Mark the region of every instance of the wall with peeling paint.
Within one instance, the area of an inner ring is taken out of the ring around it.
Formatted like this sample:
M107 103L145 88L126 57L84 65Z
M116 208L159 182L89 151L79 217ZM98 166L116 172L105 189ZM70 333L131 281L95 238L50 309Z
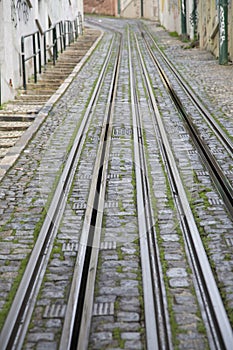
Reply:
M199 0L198 9L198 19L199 17L198 29L200 40L200 47L211 51L217 58L219 55L220 32L220 28L219 24L221 19L221 15L219 13L217 4L217 0ZM228 43L229 59L233 62L233 7L232 0L230 0L228 4Z
M175 31L180 34L181 30L180 8L180 0L168 0L170 1L163 0L159 0L159 20L162 26L164 26L167 30L171 32L175 32Z
M16 88L22 86L21 65L21 36L33 33L39 29L43 31L47 30L51 24L54 24L61 20L74 20L80 11L83 15L83 0L27 0L0 0L0 72L1 82L0 86L1 90L1 103L14 98ZM27 64L28 75L32 75L32 62ZM29 49L29 44L26 43L26 49Z

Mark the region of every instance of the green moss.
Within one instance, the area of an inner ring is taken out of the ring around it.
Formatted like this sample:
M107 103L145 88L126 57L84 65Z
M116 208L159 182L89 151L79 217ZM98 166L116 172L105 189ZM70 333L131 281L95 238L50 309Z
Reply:
M113 335L113 339L117 341L119 345L120 348L123 349L124 349L125 345L125 339L124 341L121 337L121 330L118 328L114 328L112 333Z
M0 328L1 330L3 326L8 313L13 301L23 275L28 262L28 257L24 259L21 262L18 272L18 274L14 281L10 291L7 296L5 304L4 304L1 312L0 313Z
M174 38L178 38L179 36L177 32L175 31L171 31L173 32L169 32L169 35Z

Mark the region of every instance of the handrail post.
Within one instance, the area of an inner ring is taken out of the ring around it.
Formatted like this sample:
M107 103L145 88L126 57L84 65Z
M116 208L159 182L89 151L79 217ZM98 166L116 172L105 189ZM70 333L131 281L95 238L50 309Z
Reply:
M34 82L37 83L37 70L36 55L36 47L35 32L32 37L33 41L33 53L34 69Z
M40 39L40 35L38 31L37 34L37 41L38 47L39 61L39 74L41 74L41 65L42 67L41 62L41 50Z
M22 36L21 41L21 49L22 65L22 70L23 82L23 86L26 91L26 74L25 59L24 43L24 39Z
M79 11L79 16L80 26L81 30L80 28L80 34L83 35L83 29L82 16L80 12Z
M69 43L69 47L72 41L72 30L71 23L72 22L68 21L68 31Z
M55 26L52 31L53 35L53 65L55 65L56 57L56 52L55 39L56 41L55 36Z
M1 92L2 87L1 80L1 62L0 65L0 108L1 106L1 99L2 101Z
M75 38L77 41L78 35L78 30L77 17L76 17L74 21L75 33Z
M58 48L57 37L57 33L56 24L54 27L54 38L55 52L55 60L57 60L58 56Z
M66 21L64 21L63 26L63 36L64 46L64 50L66 50Z
M44 41L43 39L44 45L44 66L46 66L47 62L47 51L46 44L47 46L46 39L46 32L42 35L44 35Z
M62 38L63 40L62 35L63 35L62 28L62 23L60 20L59 25L59 32L60 44L61 54L63 51L63 41Z

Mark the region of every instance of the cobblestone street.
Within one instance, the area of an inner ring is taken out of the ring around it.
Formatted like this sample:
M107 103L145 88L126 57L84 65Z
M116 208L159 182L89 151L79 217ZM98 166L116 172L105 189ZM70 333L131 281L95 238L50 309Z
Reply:
M101 18L101 27L86 17L84 36L93 35L93 39L80 62L58 89L33 117L33 121L14 146L10 148L0 163L0 330L3 325L36 241L50 204L53 191L64 168L76 136L82 124L101 70L116 34L108 28L113 28L123 33L123 47L119 72L119 86L116 95L112 128L112 137L107 164L107 180L99 257L94 295L94 306L90 328L89 349L146 349L146 336L143 294L144 285L139 243L141 238L138 227L136 195L136 172L139 165L135 159L134 149L135 143L132 138L130 91L129 86L130 77L128 57L127 31L136 32L139 21ZM81 136L83 146L62 220L44 272L44 279L36 299L29 330L21 344L23 349L58 349L68 302L68 295L72 279L72 272L80 262L76 260L79 247L83 245L81 233L88 207L89 193L99 145L111 83L110 77L114 66L112 61L108 68L93 118ZM141 139L145 139L148 168L155 215L155 226L158 233L158 245L162 247L163 272L166 277L164 287L169 295L168 308L172 323L170 331L174 349L205 349L213 347L208 341L208 330L203 330L202 310L194 293L195 285L186 254L186 243L183 242L171 202L172 194L168 190L168 181L165 176L159 153L159 141L154 134L151 108L146 104L147 98L136 54L136 48L132 45L133 64L136 71L134 75L140 95L139 111L144 116ZM205 170L189 143L185 144L177 131L181 126L172 102L164 98L164 92L158 77L152 71L151 78L156 97L172 146L177 152L176 156L191 205L198 218L198 224L222 292L232 323L233 297L233 222L224 209L221 202L212 204L218 193L210 180L205 177ZM153 21L141 21L154 36L159 46L217 121L225 130L232 142L233 134L233 65L220 66L211 53L190 46L173 36ZM17 104L9 102L0 112L4 116L4 109L17 109ZM225 164L231 177L233 179L233 165ZM204 188L208 188L207 194L201 195Z

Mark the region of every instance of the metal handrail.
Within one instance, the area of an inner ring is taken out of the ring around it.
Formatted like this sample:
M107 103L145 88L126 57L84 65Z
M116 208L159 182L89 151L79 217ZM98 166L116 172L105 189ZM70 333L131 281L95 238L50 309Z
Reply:
M34 72L34 82L37 83L37 68L40 75L41 73L41 41L43 38L43 61L45 67L48 61L47 52L52 49L53 64L55 65L55 63L58 58L58 43L60 43L60 52L62 53L66 48L68 38L68 46L78 38L79 34L83 34L82 14L79 12L77 17L72 21L68 20L62 21L56 23L51 27L40 34L40 32L38 31L21 37L21 52L22 64L23 86L25 90L27 89L26 76L26 62L33 58ZM29 57L25 57L25 39L29 39L27 38L32 38L32 45L33 53ZM52 35L52 43L49 43L47 36ZM37 65L37 59L38 61L38 68Z
M81 13L79 12L77 17L78 21L78 31L82 36L83 34L83 22Z
M33 59L34 71L34 81L36 84L37 80L37 57L38 55L39 65L39 69L38 71L40 75L41 71L41 52L40 37L39 30L35 32L27 35L22 36L21 39L21 50L22 64L23 84L24 89L26 90L26 67L25 63L29 60ZM29 38L33 39L32 40L32 50L33 52L31 56L25 57L25 39ZM37 40L37 46L36 43L36 38Z
M67 44L67 38L68 40L68 45L69 47L71 43L74 42L73 29L72 21L68 20L65 20L64 23L64 44L65 48L67 46L66 42Z
M47 53L51 48L53 51L52 55L53 57L53 63L55 66L55 63L58 57L58 41L60 44L60 52L62 53L64 49L64 42L63 38L64 38L63 26L63 22L61 21L59 22L58 22L52 27L43 32L42 37L43 35L44 53L44 66L46 66L47 62ZM47 42L47 34L50 34L48 33L52 33L52 44L48 45ZM57 29L58 27L59 34L57 34Z

